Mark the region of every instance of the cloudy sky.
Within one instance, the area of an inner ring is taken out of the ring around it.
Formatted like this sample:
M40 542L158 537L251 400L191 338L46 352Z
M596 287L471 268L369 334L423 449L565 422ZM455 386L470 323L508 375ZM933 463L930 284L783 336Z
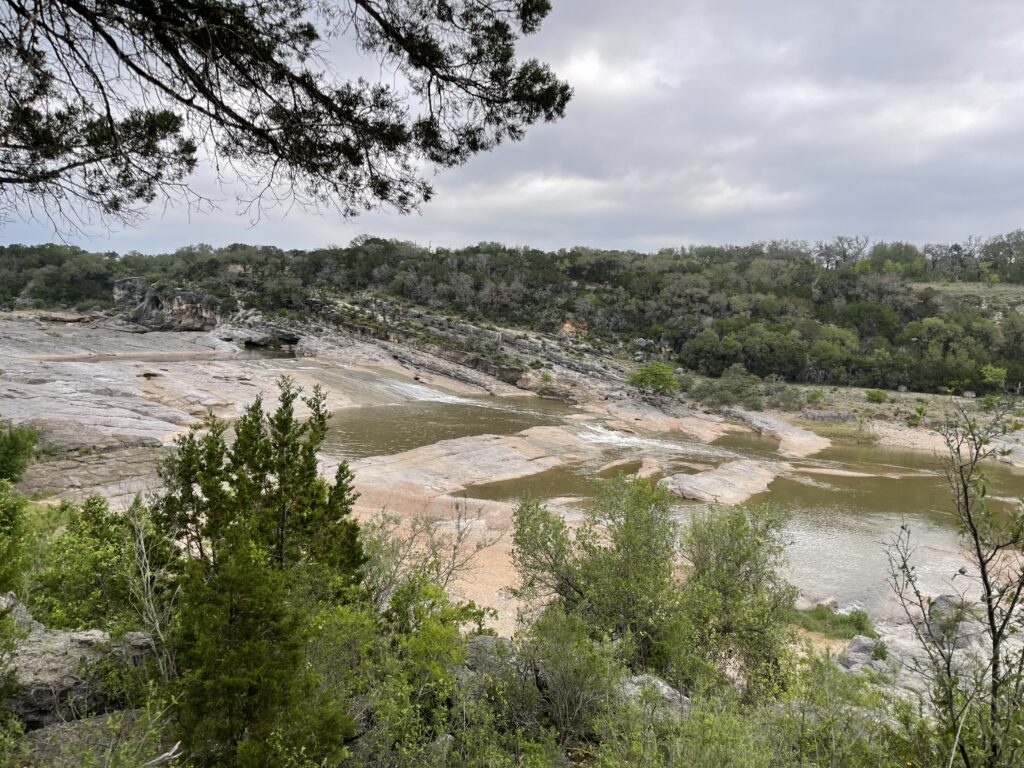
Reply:
M525 43L524 52L546 59L577 92L563 122L535 127L522 143L507 145L435 178L436 198L415 215L373 214L349 221L296 211L252 225L236 213L231 190L216 191L221 210L204 216L158 209L137 229L72 239L88 249L159 251L201 241L215 245L244 242L303 247L342 244L363 233L440 245L461 245L487 240L549 248L578 245L647 249L701 242L726 243L776 238L819 239L839 234L866 234L877 240L950 241L1024 227L1024 3L1014 0L771 0L689 2L682 0L553 0L554 9L540 32ZM45 242L54 237L43 225L13 224L0 234L6 242Z

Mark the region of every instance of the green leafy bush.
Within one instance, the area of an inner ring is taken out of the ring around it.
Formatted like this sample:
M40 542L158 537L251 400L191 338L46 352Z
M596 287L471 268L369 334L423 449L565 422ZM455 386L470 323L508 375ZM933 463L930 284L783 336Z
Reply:
M834 639L849 639L857 635L863 635L871 637L877 636L869 615L861 610L854 610L847 613L840 613L825 605L818 605L808 610L793 610L791 617L792 623L808 631L818 633Z
M653 663L659 648L668 642L665 632L678 608L679 595L673 572L677 554L678 527L669 492L648 480L627 481L621 478L603 482L582 526L572 532L561 519L535 501L525 501L516 506L512 556L521 580L513 592L527 603L542 604L554 596L568 613L579 612L595 638L610 636L614 641L629 642L629 664L637 669Z
M5 480L0 480L0 594L12 590L18 586L23 566L26 534L25 503L23 498L15 494L9 482Z
M775 694L784 685L785 665L789 655L790 635L787 621L796 596L796 589L781 576L780 570L785 561L783 534L787 517L777 509L765 506L746 509L742 507L714 508L695 515L682 535L682 553L688 566L685 582L685 607L696 635L695 651L716 669L738 671L746 683L746 694L752 698Z
M885 391L877 389L872 389L867 391L866 395L867 401L876 404L885 403L888 399L888 395Z
M535 711L541 722L555 730L560 741L572 744L583 741L594 732L596 719L615 704L617 684L625 672L617 657L616 648L610 643L593 640L582 618L577 614L566 614L558 604L540 614L518 646L516 656L520 668L533 672L526 706ZM542 681L543 688L539 691L533 683L536 679Z
M659 395L672 395L679 391L679 384L674 375L674 371L671 365L658 361L652 361L634 372L629 378L628 383L632 386L643 389L649 389Z
M72 630L99 628L116 631L136 628L137 621L129 604L129 582L133 565L131 557L131 530L126 514L112 512L103 498L91 497L81 504L66 502L60 505L55 517L63 526L54 537L42 543L42 560L28 576L28 605L35 618L50 627Z
M740 406L755 410L763 409L763 396L762 381L758 376L748 373L742 365L737 363L731 366L716 380L706 380L694 386L690 391L691 396L706 405L717 407Z
M22 426L7 425L0 427L0 479L15 482L19 480L30 462L34 451L37 435L34 429Z

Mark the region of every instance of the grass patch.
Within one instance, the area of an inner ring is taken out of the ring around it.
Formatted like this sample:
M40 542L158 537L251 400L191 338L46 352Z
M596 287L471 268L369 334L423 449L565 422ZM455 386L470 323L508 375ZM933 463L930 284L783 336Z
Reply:
M865 611L855 610L848 613L839 613L826 606L820 605L808 610L801 610L793 609L790 619L791 623L807 631L817 633L833 639L850 639L857 635L872 637L878 637L869 616Z

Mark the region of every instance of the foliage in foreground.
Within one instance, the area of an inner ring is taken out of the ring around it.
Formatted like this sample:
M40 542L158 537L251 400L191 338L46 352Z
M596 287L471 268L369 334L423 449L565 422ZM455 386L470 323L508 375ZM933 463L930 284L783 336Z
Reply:
M30 462L34 452L37 435L35 431L29 427L0 423L0 480L15 482L19 480Z
M720 508L697 516L681 531L669 491L649 481L620 479L604 483L584 521L575 531L537 502L525 501L516 508L513 559L522 580L514 593L528 604L558 605L580 616L595 638L607 635L624 647L624 660L633 671L651 670L686 691L723 683L727 671L739 674L749 695L780 685L788 641L785 619L796 592L776 574L782 557L781 518L770 509ZM681 556L687 564L685 580L677 576Z
M217 421L182 438L164 470L169 490L152 505L138 504L124 518L111 514L99 499L55 510L60 520L36 555L13 557L27 572L5 571L6 583L26 591L50 620L72 626L141 627L153 635L158 657L132 702L140 710L111 719L112 748L67 744L80 765L137 768L164 754L164 765L210 766L455 768L685 766L888 768L952 764L1004 768L1015 765L1018 678L1014 669L1003 669L992 720L990 679L935 677L936 694L952 691L962 727L947 719L939 694L924 711L809 651L796 652L789 630L794 592L781 576L784 516L769 508L711 508L682 522L663 489L647 481L618 479L603 484L587 517L575 528L534 501L516 507L512 554L520 578L515 591L530 611L511 642L486 635L487 611L450 597L443 585L475 549L469 538L434 539L431 529L405 530L382 519L364 529L353 522L351 479L344 465L329 484L316 475L316 452L326 427L318 394L305 400L311 419L296 419L300 393L284 381L277 410L269 414L254 404L231 439ZM19 532L35 529L27 507L0 483L4 553L33 551ZM987 515L979 505L984 485L971 480L968 511L997 544L1016 539L1019 520ZM0 726L0 766L20 764L25 744L14 722ZM647 675L655 674L690 696L685 708L662 697ZM0 674L17 635L0 620ZM95 571L103 588L92 594L74 568ZM971 425L952 434L969 447L974 436L992 433ZM838 617L803 614L839 632ZM455 510L455 531L470 518ZM933 639L949 641L941 622Z
M969 564L953 577L959 591L936 604L921 590L910 526L905 523L888 549L891 584L924 652L924 659L916 664L930 684L929 698L943 748L966 768L998 768L1020 764L1024 758L1024 650L1019 642L1024 623L1024 502L1008 511L993 506L988 497L987 463L1011 450L1000 440L1022 427L1017 398L988 399L984 413L972 417L961 407L940 429L947 452L942 464Z

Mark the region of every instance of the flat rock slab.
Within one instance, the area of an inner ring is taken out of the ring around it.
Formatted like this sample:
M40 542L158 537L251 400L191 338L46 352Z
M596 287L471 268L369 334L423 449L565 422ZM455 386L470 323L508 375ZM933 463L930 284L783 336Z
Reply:
M788 465L749 460L738 460L725 463L714 469L696 474L676 474L662 480L662 484L674 493L688 499L732 505L742 503L754 495L766 491L774 479L780 474L788 469Z
M628 399L621 400L595 401L583 406L586 411L603 416L607 419L606 426L612 429L630 432L637 431L655 433L681 432L701 442L710 443L732 432L745 430L729 423L717 416L688 414L680 416L670 414L646 403Z
M351 463L359 484L378 487L401 488L421 488L437 494L452 494L476 484L526 477L581 458L586 454L598 455L598 449L589 447L568 428L540 425L509 436L481 435L446 440L393 455L368 458Z
M998 438L993 441L998 447L1007 453L999 457L1000 461L1011 465L1018 468L1024 468L1024 430L1019 430Z
M762 434L777 438L779 442L779 454L792 458L803 458L817 453L831 446L831 441L809 430L793 425L778 417L765 413L753 412L742 409L734 408L726 413L750 426Z
M158 463L170 453L168 448L139 447L39 461L32 463L17 487L20 492L33 497L46 497L54 495L63 500L81 501L89 496L98 494L106 498L113 509L128 508L137 494L144 498L162 487L157 472Z

